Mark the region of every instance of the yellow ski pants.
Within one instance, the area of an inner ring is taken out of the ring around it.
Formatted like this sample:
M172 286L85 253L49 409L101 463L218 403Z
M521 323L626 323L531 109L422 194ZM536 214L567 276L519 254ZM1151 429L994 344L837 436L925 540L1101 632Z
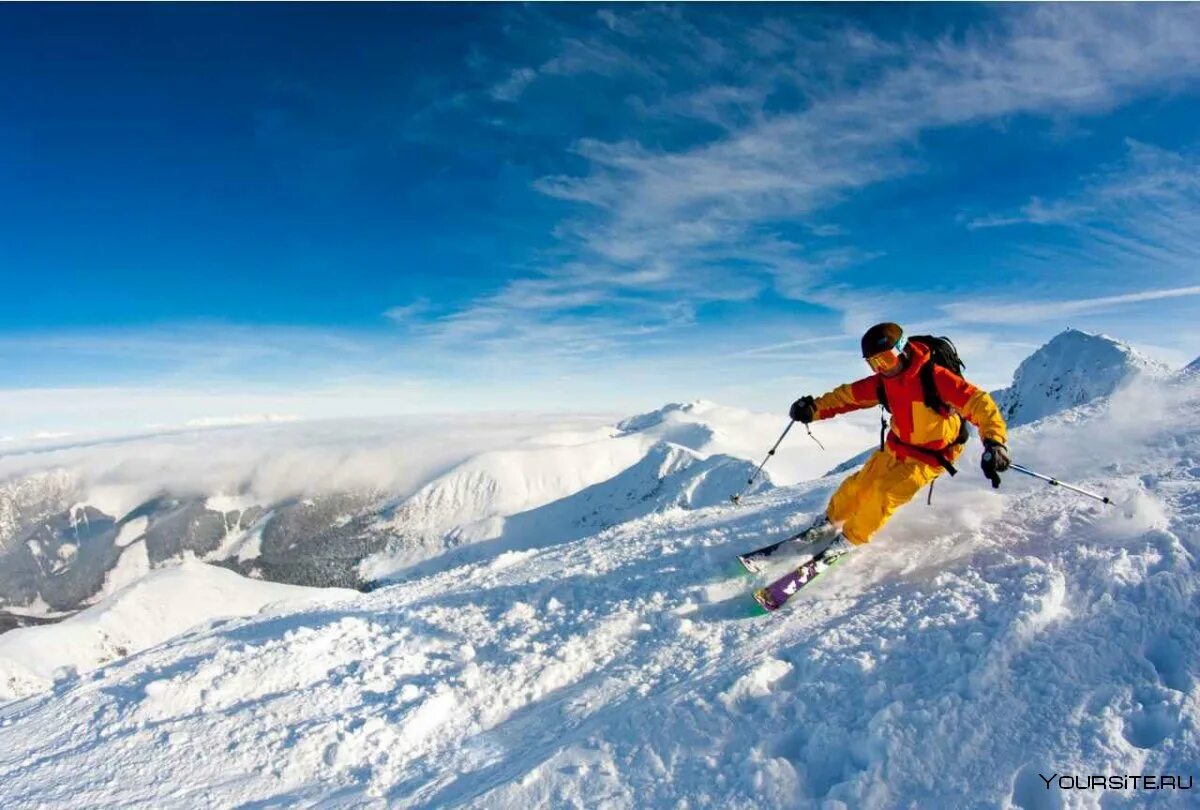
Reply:
M899 459L887 448L875 452L860 469L845 480L831 498L826 514L830 521L841 526L842 532L849 541L856 544L867 543L876 532L883 527L896 511L944 472L943 468L912 459ZM960 444L948 453L952 461L962 450Z

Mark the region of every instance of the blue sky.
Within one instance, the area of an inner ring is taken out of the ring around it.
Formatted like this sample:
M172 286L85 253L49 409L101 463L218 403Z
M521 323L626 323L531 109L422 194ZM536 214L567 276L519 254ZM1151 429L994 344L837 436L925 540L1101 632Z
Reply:
M3 434L161 424L250 412L327 416L423 411L561 409L618 411L701 397L782 411L793 396L860 374L856 336L883 318L955 336L981 384L1001 385L1030 350L1067 326L1112 333L1175 365L1200 354L1200 6L766 5L172 5L0 6L0 273L0 416Z

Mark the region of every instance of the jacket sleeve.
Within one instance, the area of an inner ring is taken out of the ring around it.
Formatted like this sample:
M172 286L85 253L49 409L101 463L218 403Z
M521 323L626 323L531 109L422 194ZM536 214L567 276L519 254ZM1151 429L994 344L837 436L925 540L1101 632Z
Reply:
M878 393L878 378L873 375L852 383L839 386L833 390L816 398L816 419L821 420L852 411L872 407L879 404Z
M934 369L934 381L938 392L942 399L961 413L966 419L977 427L982 439L1007 444L1007 427L998 407L990 394L967 381L949 370L939 366Z

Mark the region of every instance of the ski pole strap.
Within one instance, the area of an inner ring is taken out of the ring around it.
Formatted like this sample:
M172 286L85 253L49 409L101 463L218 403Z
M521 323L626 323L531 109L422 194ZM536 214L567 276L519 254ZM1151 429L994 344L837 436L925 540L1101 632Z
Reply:
M1063 482L1055 478L1039 473L1019 464L1011 463L1009 468L1029 476L1045 481L1052 486L1059 486L1085 496L1102 502L1106 504L1113 503L1109 497L1097 494L1077 486Z

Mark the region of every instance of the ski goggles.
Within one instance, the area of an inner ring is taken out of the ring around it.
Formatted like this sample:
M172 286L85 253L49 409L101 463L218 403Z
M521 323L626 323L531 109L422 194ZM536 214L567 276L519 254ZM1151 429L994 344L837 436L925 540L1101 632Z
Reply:
M865 358L867 363L873 371L885 375L895 374L902 367L902 355L907 343L907 338L902 336L895 346Z

